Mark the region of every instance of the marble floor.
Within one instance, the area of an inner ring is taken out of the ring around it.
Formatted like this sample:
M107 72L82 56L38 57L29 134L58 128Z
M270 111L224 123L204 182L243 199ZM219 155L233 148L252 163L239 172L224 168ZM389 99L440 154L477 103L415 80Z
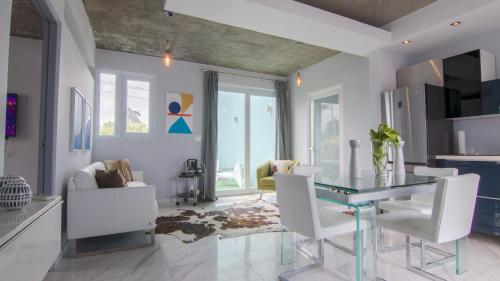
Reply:
M267 281L276 280L279 273L289 270L294 266L307 264L308 260L302 257L297 258L297 264L284 266L280 264L280 233L264 233L220 240L217 236L212 236L190 244L184 244L174 237L166 235L157 235L156 245L152 247L72 259L64 258L55 269L47 274L44 281L170 281ZM500 280L500 239L474 234L469 239L469 271L459 276L454 273L454 262L434 268L431 272L447 280L456 280L487 281ZM303 273L293 279L298 281L331 280L355 280L355 258L326 244L325 255L325 265L321 268ZM380 254L378 260L378 275L388 281L397 280L411 281L427 280L405 269L404 250ZM385 232L385 242L399 244L403 242L403 236L395 233ZM244 197L221 198L216 204L229 204L235 201L252 199L256 196L246 196ZM338 237L338 241L352 246L351 236ZM439 247L451 252L455 248L450 243ZM161 208L161 214L168 214L174 208ZM414 261L419 259L418 249L414 248ZM429 258L436 257L429 254Z

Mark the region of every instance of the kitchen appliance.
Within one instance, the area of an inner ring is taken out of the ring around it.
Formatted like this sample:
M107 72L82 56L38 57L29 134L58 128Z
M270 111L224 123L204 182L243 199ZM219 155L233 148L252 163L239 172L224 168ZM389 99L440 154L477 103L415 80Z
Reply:
M383 121L393 128L399 131L402 139L405 143L403 150L405 157L405 166L408 171L412 171L414 166L421 165L426 166L433 165L433 155L442 155L453 154L453 145L454 141L452 121L446 118L445 101L445 91L443 87L426 84L421 84L393 90L383 93L383 106L382 110L383 114Z

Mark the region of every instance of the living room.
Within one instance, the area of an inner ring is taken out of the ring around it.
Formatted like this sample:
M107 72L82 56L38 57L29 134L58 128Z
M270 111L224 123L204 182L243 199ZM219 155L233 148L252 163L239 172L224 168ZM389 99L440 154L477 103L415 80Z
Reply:
M87 0L9 0L1 3L0 84L2 125L0 199L0 274L10 280L314 280L483 280L497 276L500 259L496 163L500 160L499 134L500 90L498 75L500 50L499 1L417 1L304 1L219 0L207 1L157 0L109 1ZM456 226L447 230L432 226L439 211ZM445 189L453 184L469 187L460 195L448 200ZM421 140L419 128L412 120L423 120L425 135ZM428 229L419 229L411 220L428 222ZM423 92L427 102L409 98ZM429 102L431 91L444 100ZM453 101L463 87L459 108ZM420 199L417 193L432 194L432 199ZM460 215L445 213L455 206Z

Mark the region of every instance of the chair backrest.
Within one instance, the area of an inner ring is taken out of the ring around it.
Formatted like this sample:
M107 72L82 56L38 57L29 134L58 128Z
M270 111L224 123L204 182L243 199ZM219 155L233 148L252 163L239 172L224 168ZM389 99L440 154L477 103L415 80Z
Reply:
M424 176L443 177L450 176L454 176L458 175L458 170L455 168L432 168L428 167L416 166L414 169L414 175ZM429 204L433 204L434 200L434 193L430 192L431 193L423 193L412 195L411 199L418 202Z
M468 174L464 175L438 178L432 215L432 233L436 241L431 242L443 243L459 239L466 236L470 233L478 188L480 177L475 174Z
M319 239L320 231L320 224L317 206L315 190L312 177L300 175L280 174L276 174L275 179L278 205L279 205L281 223L287 230L298 233L313 239Z
M294 166L292 170L292 174L297 175L311 176L313 175L320 174L323 172L323 168L318 166L308 166L296 165L298 166Z

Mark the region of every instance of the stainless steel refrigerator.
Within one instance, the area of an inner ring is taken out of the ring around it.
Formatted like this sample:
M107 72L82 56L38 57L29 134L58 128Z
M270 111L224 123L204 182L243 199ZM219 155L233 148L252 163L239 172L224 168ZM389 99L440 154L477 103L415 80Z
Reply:
M383 121L400 132L402 140L406 142L403 149L404 153L405 163L408 171L412 171L414 166L434 166L433 156L440 155L452 154L453 150L453 121L446 119L446 97L444 88L426 84L420 84L412 86L393 90L383 93L382 100L382 111Z

